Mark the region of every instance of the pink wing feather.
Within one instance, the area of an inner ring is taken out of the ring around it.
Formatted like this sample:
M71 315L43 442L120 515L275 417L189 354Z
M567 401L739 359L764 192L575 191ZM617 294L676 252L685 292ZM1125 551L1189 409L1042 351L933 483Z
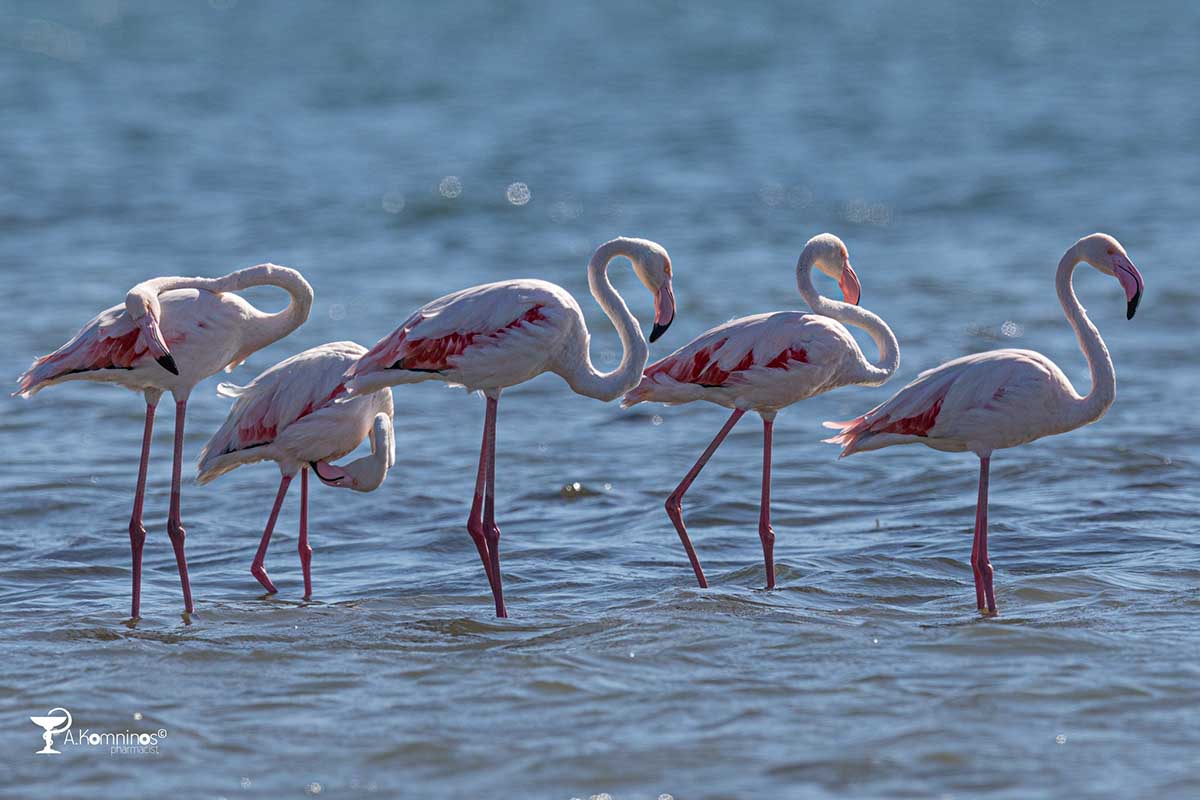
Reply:
M140 332L123 306L115 306L102 312L81 329L70 341L52 353L38 358L20 378L17 395L26 397L36 393L46 382L74 373L110 369L132 369L137 361L148 355L149 349Z

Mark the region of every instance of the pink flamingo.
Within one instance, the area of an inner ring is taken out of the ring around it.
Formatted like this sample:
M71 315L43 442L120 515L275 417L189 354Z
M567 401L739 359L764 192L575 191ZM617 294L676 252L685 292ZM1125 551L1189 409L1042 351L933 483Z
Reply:
M231 370L251 354L291 333L308 318L314 292L298 271L266 263L217 278L160 277L140 283L128 292L125 303L105 310L81 329L74 338L51 354L36 359L30 369L21 376L17 395L29 397L45 387L70 380L85 380L117 384L144 394L147 406L139 470L129 531L132 555L132 618L139 618L142 553L145 536L142 513L155 408L164 390L172 392L176 407L173 467L168 526L180 576L186 614L193 611L184 546L185 536L180 509L181 474L186 402L194 386L222 369ZM277 286L287 291L291 299L286 309L271 315L260 311L232 292L263 285Z
M766 313L735 319L702 334L682 348L648 367L640 383L622 400L624 408L646 401L680 404L703 400L732 409L732 414L704 452L667 499L665 508L682 542L701 588L708 584L686 530L682 515L682 497L740 418L750 409L760 414L764 424L763 459L759 535L763 550L768 590L775 587L773 549L775 536L770 521L771 454L773 423L780 408L845 385L882 385L899 366L899 346L890 328L876 315L857 306L862 291L842 240L828 233L811 238L802 251L795 269L799 293L815 314L787 311ZM813 267L838 281L846 302L830 300L817 293L812 282ZM843 322L867 331L880 349L879 363L869 363Z
M380 341L346 373L346 388L352 395L389 386L435 379L484 393L486 400L484 430L473 502L467 524L491 585L497 617L505 617L499 555L500 532L494 517L495 432L498 399L502 390L546 372L558 373L576 393L606 401L613 400L635 385L647 360L648 347L636 320L607 278L608 263L621 256L628 258L641 282L653 293L655 313L650 341L655 342L673 321L674 309L670 259L665 249L653 241L621 237L600 245L588 265L588 279L592 294L616 328L624 348L619 367L605 374L595 369L590 359L589 334L580 306L564 288L541 280L521 279L481 285L450 294L421 307L390 335Z
M1057 295L1089 365L1092 387L1087 396L1080 396L1059 367L1039 352L1016 349L997 350L961 357L924 372L884 403L848 422L824 423L840 432L827 441L844 445L841 456L900 444L921 443L938 450L953 452L971 451L981 459L973 549L971 558L978 610L996 614L992 569L987 550L987 506L990 457L994 450L1012 447L1087 425L1103 416L1115 398L1115 371L1104 342L1074 294L1071 273L1082 260L1104 274L1116 277L1126 293L1128 320L1133 318L1145 283L1120 243L1108 234L1096 233L1080 239L1062 256L1056 272Z
M270 367L245 387L222 383L217 391L223 396L238 398L223 424L205 446L200 456L197 483L204 484L244 464L268 460L277 461L281 474L279 489L250 572L270 594L278 591L263 566L267 548L289 485L298 470L301 474L301 503L298 549L303 573L306 599L312 596L310 565L312 550L308 542L307 519L309 465L324 484L368 493L379 486L394 463L393 406L390 388L362 395L340 404L333 401L343 392L342 374L368 350L354 342L335 342L311 348ZM351 452L369 435L372 453L341 467L327 464Z

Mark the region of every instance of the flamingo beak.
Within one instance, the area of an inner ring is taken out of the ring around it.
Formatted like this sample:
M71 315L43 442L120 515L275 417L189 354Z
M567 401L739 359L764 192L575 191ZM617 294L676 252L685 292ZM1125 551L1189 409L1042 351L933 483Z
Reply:
M844 301L853 305L858 305L861 298L861 285L857 276L847 260L841 277L838 282L843 294Z
M149 351L159 365L176 376L180 374L176 363L167 346L157 321L152 314L147 313L136 321Z
M340 487L344 485L343 482L348 476L344 471L337 467L323 462L309 462L314 473L321 482L327 485L335 487ZM321 469L323 465L329 474L322 474Z
M665 333L672 323L675 316L675 300L670 278L668 278L662 287L658 289L654 296L654 306L655 310L654 325L648 341L654 343Z
M1131 320L1134 316L1142 295L1144 287L1144 281L1135 266L1124 256L1116 255L1113 263L1114 273L1124 289L1127 297L1127 320Z

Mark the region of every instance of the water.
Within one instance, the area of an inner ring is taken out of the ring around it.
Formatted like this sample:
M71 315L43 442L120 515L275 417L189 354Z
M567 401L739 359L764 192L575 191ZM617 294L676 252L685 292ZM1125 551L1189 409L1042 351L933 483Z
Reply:
M185 622L165 527L172 414L160 413L150 479L143 620L129 626L127 525L142 422L138 396L82 383L0 403L5 462L0 540L0 740L7 796L362 797L677 797L1188 797L1198 793L1197 499L1195 330L1200 302L1196 78L1200 11L1188 3L1114 14L1075 4L807 7L782 3L719 11L677 2L579 11L530 4L422 5L213 2L165 6L98 0L76 4L7 3L0 26L0 281L7 338L0 365L8 380L147 275L221 273L268 259L302 269L318 294L310 322L236 371L242 381L299 349L341 338L372 344L421 302L474 283L527 274L560 282L582 299L599 363L616 364L620 343L587 293L584 264L594 246L617 233L657 238L674 258L680 315L655 357L733 315L797 306L792 265L808 236L829 229L846 239L864 286L863 303L889 320L902 344L901 374L885 389L849 388L785 412L776 424L775 510L779 591L765 593L756 528L761 430L745 418L687 497L685 513L713 588L698 591L661 502L726 417L715 406L617 408L575 396L552 375L505 393L500 406L498 496L510 621L493 620L485 580L465 528L483 412L481 400L433 383L397 391L399 464L381 489L367 496L315 487L311 506L316 600L301 603L294 497L285 509L267 564L281 594L267 599L247 571L278 480L270 464L242 469L205 488L186 484L183 505L198 613ZM1117 403L1098 425L995 456L991 546L1001 616L977 617L968 563L976 471L974 458L903 447L837 461L818 423L865 410L925 368L959 354L1010 344L1041 349L1083 389L1088 372L1051 289L1056 259L1077 236L1099 229L1118 235L1148 282L1139 316L1127 324L1117 283L1081 268L1077 289L1107 341L1120 376ZM156 757L76 747L46 758L28 718L60 705L74 713L76 731L167 730ZM196 390L187 422L188 469L227 409L212 380ZM623 270L616 281L644 322L651 297ZM249 299L275 309L283 299L263 289Z

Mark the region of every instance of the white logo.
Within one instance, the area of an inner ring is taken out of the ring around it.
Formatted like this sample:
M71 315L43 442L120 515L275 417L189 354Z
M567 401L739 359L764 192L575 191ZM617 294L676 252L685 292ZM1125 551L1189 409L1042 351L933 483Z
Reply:
M68 731L72 724L72 718L69 711L60 707L52 709L44 716L31 716L30 718L33 723L44 729L42 736L45 746L35 754L62 754L53 748L53 735Z
M44 747L36 754L62 754L54 748L53 735L66 733L60 746L81 746L89 748L107 747L110 755L158 755L160 741L168 735L163 727L153 731L132 731L128 729L120 732L104 731L92 731L85 727L78 731L71 730L73 722L71 713L64 708L59 707L50 710L45 716L30 716L31 721L43 729ZM142 713L134 713L134 721L142 721Z

